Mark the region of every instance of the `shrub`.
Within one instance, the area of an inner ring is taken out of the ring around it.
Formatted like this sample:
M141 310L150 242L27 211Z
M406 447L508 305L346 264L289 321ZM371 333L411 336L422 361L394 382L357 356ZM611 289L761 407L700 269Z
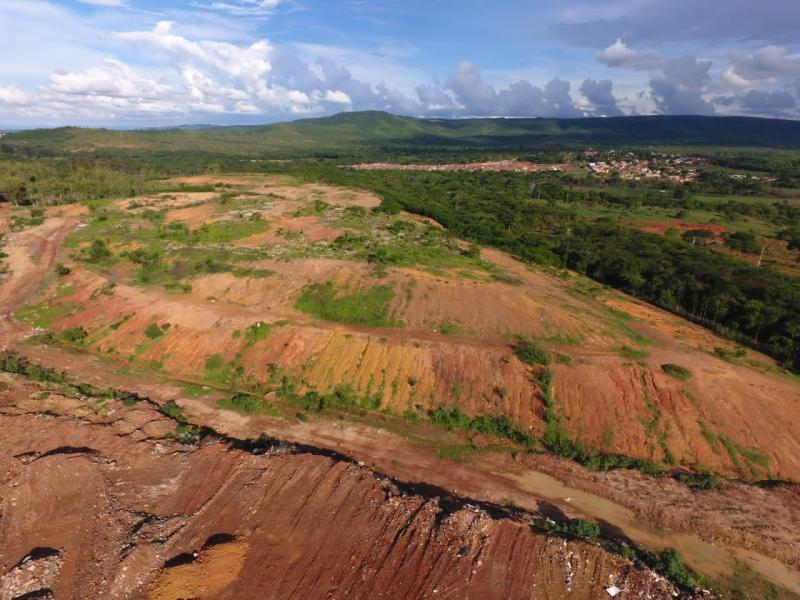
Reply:
M88 248L85 252L85 259L91 262L99 262L111 257L112 254L105 240L104 240L98 238L93 240Z
M164 330L155 323L153 322L148 325L145 329L144 333L149 339L154 340L160 337L164 334Z
M739 231L730 234L726 237L725 244L732 249L746 253L758 253L760 250L760 246L756 237L756 236L748 232Z
M596 541L600 538L601 532L599 525L593 522L579 518L571 519L566 525L566 532L571 535L592 541Z
M181 425L189 425L188 419L185 416L183 408L177 405L174 401L171 400L159 407L159 411L166 416Z
M692 489L711 489L716 487L720 481L718 477L708 472L692 473L680 472L674 475L676 480L682 483Z
M548 352L539 346L536 342L529 340L520 340L514 347L514 352L519 359L526 364L535 365L548 365L550 362L550 357Z
M199 428L185 424L179 424L176 428L173 437L180 443L188 445L195 445L199 440L201 432Z
M669 376L682 381L688 381L692 376L692 372L686 368L675 364L668 363L661 365L662 370Z
M67 275L71 273L71 270L62 263L58 262L55 266L55 272L57 276L62 277Z
M686 566L680 553L676 550L672 548L667 548L658 553L646 552L644 556L644 561L652 568L685 589L696 589L707 586L705 580Z
M87 331L82 327L78 327L70 329L64 330L61 334L62 339L70 343L77 344L82 343L88 336Z

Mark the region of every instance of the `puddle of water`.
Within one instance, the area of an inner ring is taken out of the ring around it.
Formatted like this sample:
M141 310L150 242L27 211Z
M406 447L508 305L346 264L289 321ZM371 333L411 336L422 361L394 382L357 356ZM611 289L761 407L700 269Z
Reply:
M732 575L736 568L737 561L745 564L766 579L800 595L800 574L781 562L753 551L710 544L696 536L662 530L642 521L630 510L608 499L566 485L555 478L540 472L517 473L504 475L515 481L521 489L549 501L563 509L576 511L592 519L605 521L618 528L637 545L651 549L675 548L682 554L687 564L698 572L712 580Z

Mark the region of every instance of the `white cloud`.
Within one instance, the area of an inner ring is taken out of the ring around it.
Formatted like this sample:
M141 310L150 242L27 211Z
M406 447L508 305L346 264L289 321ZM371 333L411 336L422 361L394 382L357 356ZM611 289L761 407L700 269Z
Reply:
M117 60L107 58L102 65L77 72L56 72L51 75L49 88L51 92L59 94L105 96L117 98L154 99L165 97L175 92L171 87L143 77L136 73L127 65Z
M736 53L731 54L732 72L742 80L752 83L768 82L772 84L782 78L800 78L800 54L791 54L785 46L769 45L748 54Z
M13 106L26 105L30 100L30 95L19 88L13 85L4 85L0 84L0 105Z
M623 114L612 91L614 83L610 80L598 80L586 79L582 84L580 88L581 93L586 97L590 104L590 112L595 116L619 116Z
M348 105L352 104L352 100L349 95L342 91L338 90L329 90L325 92L324 100L336 104Z
M465 60L449 75L444 88L436 89L430 86L421 86L418 90L419 97L426 105L447 105L445 98L448 91L452 93L454 101L449 105L461 107L460 114L472 116L522 116L577 117L583 114L570 95L570 82L554 78L541 88L524 79L513 82L507 87L498 91L490 84L485 82L477 66Z
M77 0L84 4L106 7L123 7L127 5L122 0Z
M272 15L283 0L229 0L227 1L207 1L203 2L199 1L193 2L194 6L207 10L220 11L235 16L260 17L267 17Z
M637 70L649 70L660 67L664 60L654 51L638 51L628 47L619 37L615 43L600 51L597 56L600 61L610 67L618 67L629 68Z

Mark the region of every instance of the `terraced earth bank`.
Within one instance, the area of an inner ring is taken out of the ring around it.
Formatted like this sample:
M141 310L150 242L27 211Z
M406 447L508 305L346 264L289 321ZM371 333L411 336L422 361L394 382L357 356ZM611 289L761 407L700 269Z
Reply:
M617 588L625 598L702 594L666 581L647 567L669 570L643 553L675 546L720 594L747 588L752 597L795 598L800 591L800 493L800 442L796 434L800 386L766 357L739 348L685 321L572 274L538 271L496 251L469 246L422 217L375 212L380 199L364 192L279 178L237 177L176 180L206 189L51 209L44 223L7 236L8 272L0 288L0 336L13 366L28 356L23 378L9 376L3 386L3 481L0 538L0 592L14 599L28 593L66 597L238 598L267 597L607 598Z

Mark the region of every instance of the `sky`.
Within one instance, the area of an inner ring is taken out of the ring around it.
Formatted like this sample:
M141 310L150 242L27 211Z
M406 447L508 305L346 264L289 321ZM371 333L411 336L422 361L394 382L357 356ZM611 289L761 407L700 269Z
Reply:
M190 124L255 124L319 116L354 110L385 110L396 114L433 117L566 117L665 114L739 115L800 119L800 0L185 0L165 3L152 0L0 0L0 126L4 129L69 125L128 128Z

